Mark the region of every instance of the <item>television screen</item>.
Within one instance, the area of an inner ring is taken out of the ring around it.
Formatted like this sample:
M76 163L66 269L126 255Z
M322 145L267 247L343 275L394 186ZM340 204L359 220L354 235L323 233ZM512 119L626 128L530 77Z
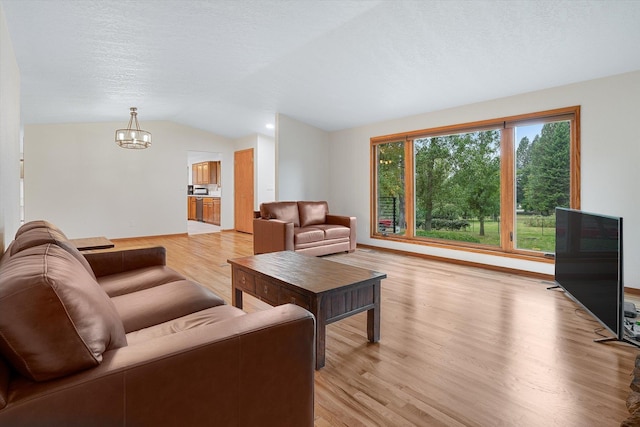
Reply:
M555 263L555 281L585 309L589 312L620 340L624 335L623 322L623 312L624 290L622 276L622 218L599 215L570 209L556 208L556 240Z

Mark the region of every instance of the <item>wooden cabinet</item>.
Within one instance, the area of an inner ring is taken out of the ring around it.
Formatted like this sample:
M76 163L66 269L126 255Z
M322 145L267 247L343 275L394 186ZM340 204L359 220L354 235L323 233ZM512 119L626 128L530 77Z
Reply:
M213 182L212 183L214 184L221 185L221 165L220 161L216 161L214 162L210 162L210 175Z
M195 220L197 219L196 208L196 198L194 197L187 197L188 200L187 205L188 203L187 209L188 207L188 220Z
M198 179L197 172L198 170L197 165L199 164L195 163L193 164L192 165L192 181L191 183L195 185L198 184Z
M216 184L220 184L220 161L211 161L207 162L194 163L192 166L192 183L196 185Z
M221 203L220 198L213 198L213 214L212 223L219 226L220 225L221 215Z
M215 198L207 197L203 199L203 221L209 223L216 225L220 225L220 198L215 197Z
M213 198L203 198L203 221L209 223L213 223Z

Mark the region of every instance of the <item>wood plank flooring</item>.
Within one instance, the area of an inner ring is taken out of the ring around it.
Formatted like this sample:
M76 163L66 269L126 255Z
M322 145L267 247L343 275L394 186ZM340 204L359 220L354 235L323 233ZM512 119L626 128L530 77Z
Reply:
M551 284L538 279L404 256L371 249L359 249L354 253L324 257L333 261L385 272L389 277L382 281L381 342L373 344L366 340L366 314L362 313L327 326L326 366L315 374L315 426L618 426L628 415L625 404L637 348L621 343L597 343L599 324L560 291L545 289ZM210 234L115 240L116 248L156 245L166 246L168 265L210 288L231 303L230 268L226 259L252 254L252 235L232 232ZM262 302L246 295L244 309L249 312L269 308Z

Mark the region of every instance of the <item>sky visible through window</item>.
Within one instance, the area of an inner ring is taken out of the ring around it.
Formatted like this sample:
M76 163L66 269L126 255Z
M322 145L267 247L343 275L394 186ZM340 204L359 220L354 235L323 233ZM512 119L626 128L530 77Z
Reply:
M534 124L536 125L522 126L516 126L515 144L516 148L522 138L526 136L529 140L529 142L532 142L536 135L539 135L544 124Z

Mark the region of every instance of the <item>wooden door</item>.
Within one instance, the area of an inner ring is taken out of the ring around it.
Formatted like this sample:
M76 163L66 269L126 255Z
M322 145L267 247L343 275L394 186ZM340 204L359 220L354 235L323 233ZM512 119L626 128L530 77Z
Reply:
M254 189L254 150L252 149L241 150L234 152L234 226L236 231L253 234Z

